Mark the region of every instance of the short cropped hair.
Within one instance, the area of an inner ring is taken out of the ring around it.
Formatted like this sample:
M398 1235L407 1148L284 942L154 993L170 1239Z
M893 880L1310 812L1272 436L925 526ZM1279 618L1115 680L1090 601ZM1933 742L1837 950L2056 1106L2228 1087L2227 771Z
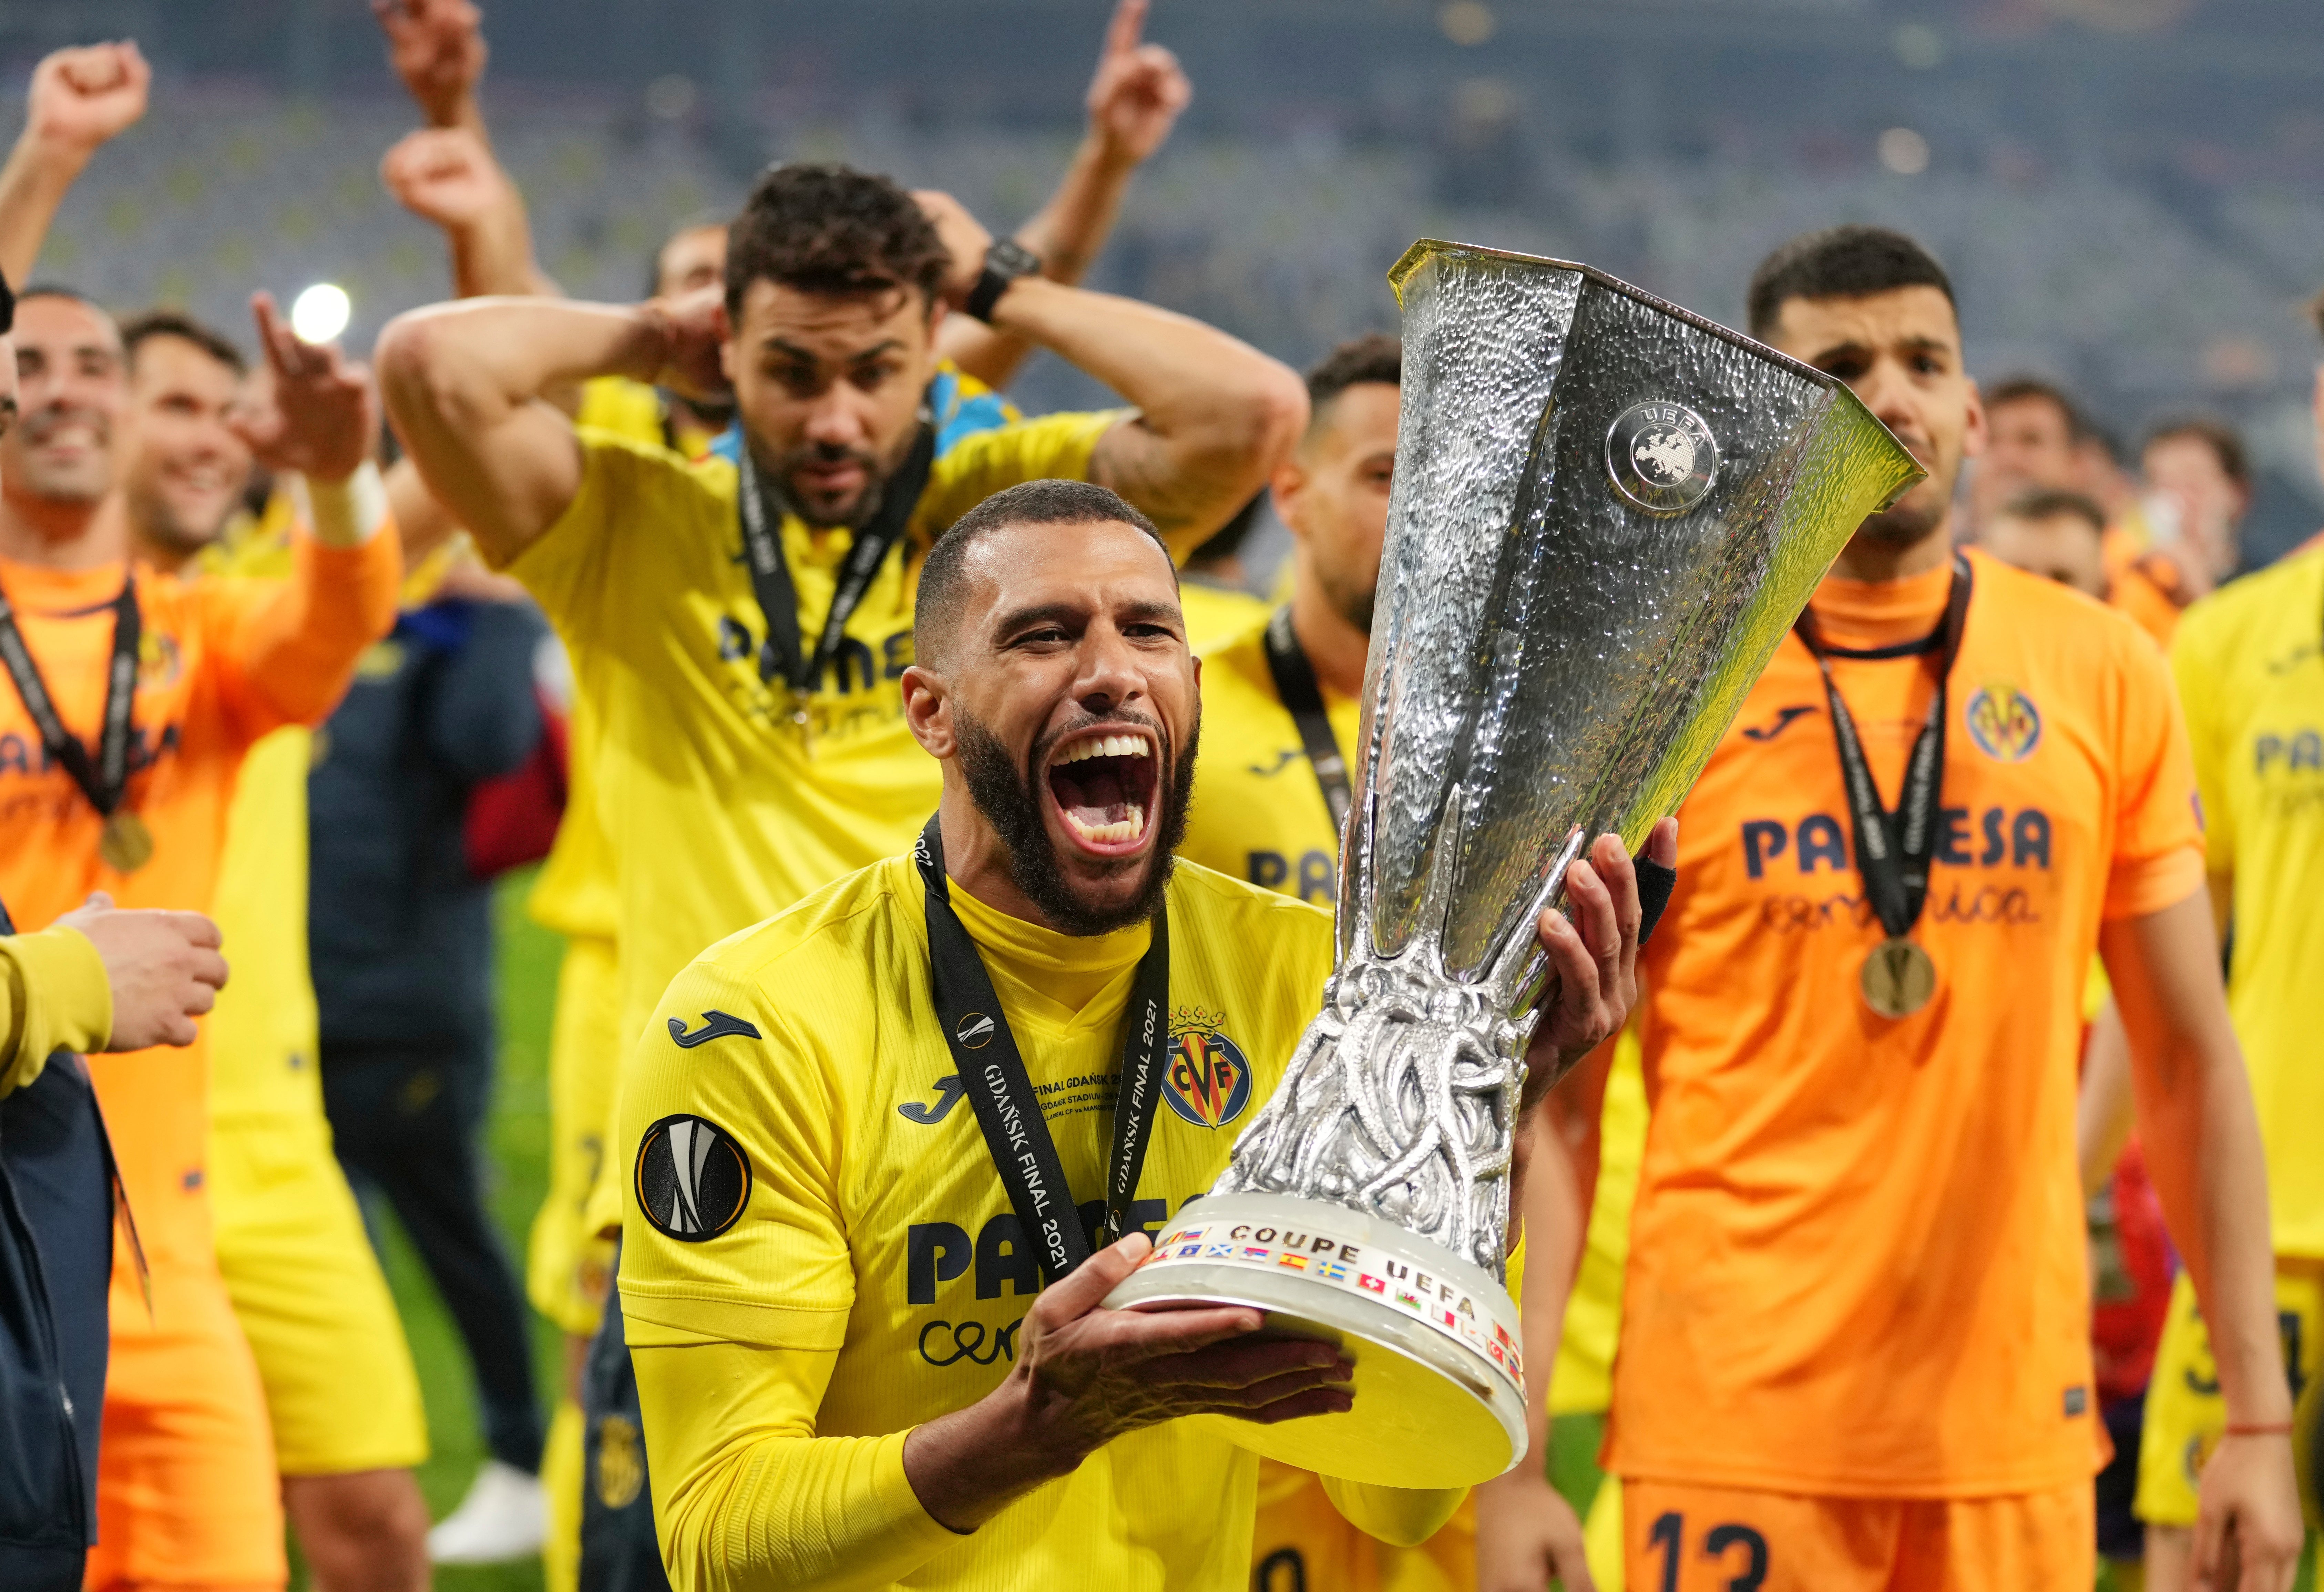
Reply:
M891 179L834 163L788 163L770 167L759 179L730 229L725 281L728 314L737 320L749 285L763 278L809 294L852 297L915 290L932 307L953 261L934 224L909 194Z
M1307 373L1306 382L1312 413L1318 417L1351 386L1369 382L1401 386L1401 343L1397 337L1375 332L1341 343Z
M993 531L1015 526L1117 522L1132 527L1151 539L1168 557L1167 546L1152 520L1111 490L1089 482L1050 478L1021 483L983 500L937 537L922 565L918 579L914 630L915 657L925 665L937 667L943 644L955 629L964 600L966 557L977 542Z
M134 367L141 345L157 336L172 336L192 345L215 361L230 368L238 377L247 373L247 362L238 347L222 334L191 316L172 309L160 308L141 313L121 325L120 332L124 346Z
M1958 304L1948 273L1932 254L1912 237L1887 228L1847 224L1801 235L1780 246L1764 260L1751 277L1747 299L1750 335L1763 339L1775 331L1785 303L1794 299L1819 299L1863 298L1911 286L1930 286L1941 290L1958 313Z
M1988 413L2008 404L2033 401L2045 402L2058 410L2065 423L2070 441L2078 444L2093 434L2090 422L2079 405L2060 385L2032 375L2017 375L1999 382L1984 393L1984 404Z
M2238 487L2247 492L2251 489L2251 473L2248 452L2239 434L2225 421L2213 417L2193 416L2171 419L2149 431L2142 446L2142 453L2157 442L2183 438L2199 440L2211 448L2225 475Z
M2044 521L2061 517L2077 517L2086 521L2096 534L2103 535L2108 526L2103 508L2088 495L2070 490L2035 487L2015 494L2001 506L1997 516L2032 521Z
M648 256L644 276L643 298L650 299L659 296L663 257L676 240L691 233L712 228L727 229L733 225L733 216L723 210L705 209L697 211L668 232Z

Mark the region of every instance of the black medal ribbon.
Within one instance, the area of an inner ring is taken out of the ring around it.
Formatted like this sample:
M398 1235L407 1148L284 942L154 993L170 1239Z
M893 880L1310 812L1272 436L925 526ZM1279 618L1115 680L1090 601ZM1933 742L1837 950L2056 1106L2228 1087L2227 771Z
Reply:
M935 1007L964 1090L975 1112L997 1172L1047 1283L1056 1283L1083 1264L1093 1252L1018 1046L978 948L950 902L939 819L932 816L915 845L915 860L923 879ZM1125 1019L1102 1242L1112 1242L1130 1230L1130 1209L1141 1173L1167 1062L1168 935L1166 907L1158 907L1151 922L1151 943L1138 965Z
M1822 641L1811 609L1803 611L1794 628L1822 674L1851 820L1856 861L1875 912L1891 940L1907 937L1924 907L1941 803L1950 674L1958 655L1974 580L1969 560L1957 553L1944 616L1936 630L1917 640L1886 648L1855 649L1829 647ZM1851 716L1833 680L1830 658L1877 659L1926 656L1935 659L1936 687L1910 755L1899 802L1894 810L1884 807Z
M125 576L120 594L112 604L115 618L102 722L96 756L65 726L4 592L0 594L0 659L37 729L47 754L64 768L102 818L111 818L125 793L142 627L134 576Z
M1277 608L1265 630L1265 656L1280 701L1293 717L1330 814L1336 836L1343 836L1352 796L1348 770L1328 716L1315 672L1293 631L1289 606Z
M884 482L879 506L869 522L857 530L837 581L822 633L812 653L803 651L796 588L781 544L782 511L759 471L746 436L740 450L738 503L746 566L767 627L760 667L762 680L779 673L794 692L803 695L815 691L844 637L844 628L890 551L902 538L929 478L936 451L936 431L924 411L918 436L901 467Z

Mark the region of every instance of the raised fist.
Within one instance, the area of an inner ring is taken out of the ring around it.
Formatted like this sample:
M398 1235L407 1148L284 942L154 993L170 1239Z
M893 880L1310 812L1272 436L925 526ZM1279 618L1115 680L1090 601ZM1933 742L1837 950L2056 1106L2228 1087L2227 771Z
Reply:
M371 456L380 430L380 399L367 366L346 360L338 347L302 342L281 316L270 294L254 295L253 306L266 371L253 385L253 397L232 423L260 459L273 469L295 471L319 481L344 482Z
M28 93L26 132L41 143L83 159L143 117L146 108L152 70L133 41L61 49L42 59L35 69Z
M508 187L505 176L481 139L465 126L445 126L416 130L392 146L383 160L380 175L389 191L408 211L448 230L474 225L506 200Z
M458 120L464 101L472 95L484 70L488 51L481 32L481 13L470 0L372 0L372 11L388 41L390 65L432 124L444 127Z
M1174 54L1162 45L1140 42L1149 0L1121 0L1111 20L1100 62L1086 96L1091 133L1116 160L1133 164L1143 161L1161 146L1193 96L1190 83Z

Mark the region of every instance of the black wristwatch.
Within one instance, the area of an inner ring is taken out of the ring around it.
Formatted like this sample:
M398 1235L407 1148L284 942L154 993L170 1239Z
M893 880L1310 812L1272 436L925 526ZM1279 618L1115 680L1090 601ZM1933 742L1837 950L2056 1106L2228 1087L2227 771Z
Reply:
M1019 278L1038 274L1043 268L1040 258L1011 239L1001 238L990 244L979 276L964 306L965 314L989 324L991 311L1007 288Z

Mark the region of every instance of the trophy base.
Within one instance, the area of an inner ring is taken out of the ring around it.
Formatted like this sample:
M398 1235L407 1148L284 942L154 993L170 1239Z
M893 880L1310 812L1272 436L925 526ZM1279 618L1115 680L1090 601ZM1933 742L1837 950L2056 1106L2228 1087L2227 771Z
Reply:
M1417 1488L1464 1486L1500 1475L1524 1457L1526 1407L1517 1311L1505 1289L1489 1275L1427 1239L1341 1206L1284 1195L1242 1193L1203 1198L1184 1206L1148 1259L1105 1302L1109 1307L1154 1309L1237 1303L1267 1311L1267 1334L1330 1341L1354 1363L1352 1409L1268 1426L1213 1416L1199 1417L1238 1445L1288 1464L1360 1483Z

